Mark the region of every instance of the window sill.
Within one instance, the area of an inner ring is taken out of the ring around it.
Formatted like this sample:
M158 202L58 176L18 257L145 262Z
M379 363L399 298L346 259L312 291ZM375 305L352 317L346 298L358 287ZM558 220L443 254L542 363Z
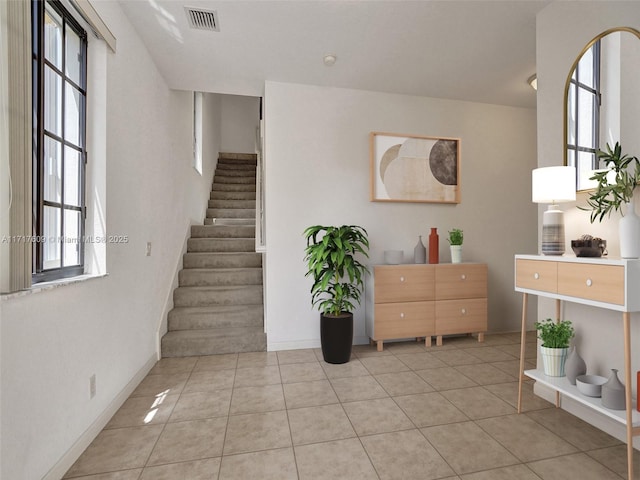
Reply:
M14 292L0 294L0 301L5 301L29 295L51 290L62 287L108 276L108 274L100 274L96 275L90 274L83 275L46 282L42 282L34 285L31 288Z

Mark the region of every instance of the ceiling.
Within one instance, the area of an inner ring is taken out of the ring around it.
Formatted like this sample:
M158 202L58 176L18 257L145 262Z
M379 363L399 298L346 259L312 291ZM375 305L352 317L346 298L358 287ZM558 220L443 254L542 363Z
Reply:
M527 78L535 73L535 17L550 1L533 0L467 1L456 0L390 1L312 1L302 0L274 1L120 0L121 5L171 88L253 96L262 96L265 80L444 98L521 107L535 107L535 93L527 83ZM217 11L220 32L191 29L188 24L184 6ZM338 60L333 67L325 67L322 60L325 54L335 54Z

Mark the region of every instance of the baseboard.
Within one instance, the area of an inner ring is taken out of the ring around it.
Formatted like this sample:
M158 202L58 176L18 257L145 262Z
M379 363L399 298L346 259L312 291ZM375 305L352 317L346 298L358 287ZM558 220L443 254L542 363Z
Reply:
M269 342L267 337L267 351L294 350L300 349L321 348L320 339L307 340L283 342ZM354 337L353 345L369 344L369 337Z
M113 399L107 407L89 427L76 441L71 447L49 471L41 480L60 480L69 469L103 429L109 421L149 372L156 362L156 353L154 352L144 365L134 376L118 395Z

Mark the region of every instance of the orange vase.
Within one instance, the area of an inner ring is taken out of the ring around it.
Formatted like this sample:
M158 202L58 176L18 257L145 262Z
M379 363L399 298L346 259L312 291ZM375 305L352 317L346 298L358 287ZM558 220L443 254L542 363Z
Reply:
M437 228L432 228L429 237L429 264L439 264L439 237L437 232Z

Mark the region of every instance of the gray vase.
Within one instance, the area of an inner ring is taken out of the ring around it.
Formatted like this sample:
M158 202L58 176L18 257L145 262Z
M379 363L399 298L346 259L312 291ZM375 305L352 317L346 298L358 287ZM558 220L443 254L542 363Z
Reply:
M569 381L572 385L576 385L576 377L582 375L586 374L587 370L585 361L579 355L575 346L573 346L567 358L565 365L565 370L566 376Z
M420 236L417 244L414 249L414 263L418 264L422 264L426 263L426 248L422 241L422 237Z
M611 369L612 372L607 382L602 387L602 405L607 408L615 410L626 410L625 393L625 386L620 381L617 375L618 369Z

